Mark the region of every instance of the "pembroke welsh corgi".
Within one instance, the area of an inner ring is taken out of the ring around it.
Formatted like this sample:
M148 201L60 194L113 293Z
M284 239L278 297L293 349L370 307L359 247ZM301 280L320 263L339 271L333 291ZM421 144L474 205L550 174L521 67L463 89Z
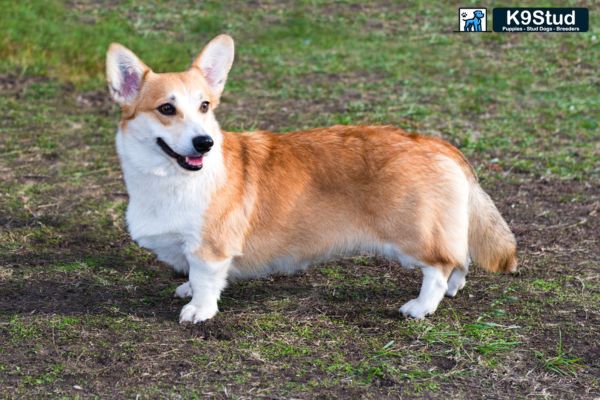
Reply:
M178 271L189 275L189 281L179 286L174 295L192 300L182 308L179 321L197 323L212 318L218 311L218 300L229 279L255 277L303 270L310 264L335 255L367 252L382 255L409 267L420 267L424 276L419 296L400 307L402 315L420 319L434 312L445 295L454 296L463 287L471 259L489 271L516 272L516 241L488 194L483 191L470 164L459 150L441 139L411 134L390 126L337 126L283 134L266 132L232 133L222 131L214 115L234 58L234 42L230 36L220 35L209 42L185 73L155 73L127 48L113 43L107 53L107 78L111 95L123 111L115 139L129 196L126 219L131 238Z

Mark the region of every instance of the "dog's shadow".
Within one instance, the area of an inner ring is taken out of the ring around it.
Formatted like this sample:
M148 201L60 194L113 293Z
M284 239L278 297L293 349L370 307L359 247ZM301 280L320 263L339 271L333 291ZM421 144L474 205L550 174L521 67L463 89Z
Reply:
M52 274L45 278L20 276L0 281L0 316L41 314L48 315L105 315L118 316L133 315L139 318L152 318L176 322L181 308L188 300L173 297L174 288L186 279L175 275L165 266L153 266L153 272L147 277L131 282L127 282L127 274L145 275L142 266L126 271L120 266L125 260L118 255L106 258L103 264L95 266L100 276L120 275L118 282L111 282L91 276L65 272L62 277ZM229 315L255 313L259 314L270 313L273 303L285 303L284 309L294 314L325 314L333 317L351 320L367 318L375 312L382 316L398 318L396 305L418 294L418 279L412 279L397 287L354 287L351 283L331 286L319 281L318 271L314 270L291 276L277 276L266 279L237 281L232 282L223 293L219 308ZM62 255L59 260L66 262L73 257Z
M97 237L83 226L79 232L73 232L73 237L64 238L65 246L60 249L50 248L49 252L32 251L18 254L0 254L0 265L11 272L8 276L0 276L0 319L18 315L42 314L47 315L109 315L116 316L133 315L139 318L152 318L177 322L181 307L189 300L173 298L174 288L185 281L184 277L174 276L169 267L159 264L153 257L149 257L148 265L141 265L139 257L129 255L125 249L129 243L128 238L108 246L104 237ZM406 272L394 273L398 281L395 285L357 285L345 281L329 282L318 272L319 266L314 266L306 272L291 276L277 276L266 279L231 282L223 293L219 308L228 315L271 312L274 303L285 303L284 311L298 315L323 313L340 318L355 316L360 319L375 312L397 317L397 306L418 294L419 277L407 278ZM82 271L66 269L58 272L54 269L56 265L70 265L92 257L96 263ZM373 266L366 272L360 271L361 275L372 275L381 273L380 268ZM359 269L364 267L346 263L345 268ZM96 253L90 254L90 248L97 249ZM47 274L43 268L49 268Z

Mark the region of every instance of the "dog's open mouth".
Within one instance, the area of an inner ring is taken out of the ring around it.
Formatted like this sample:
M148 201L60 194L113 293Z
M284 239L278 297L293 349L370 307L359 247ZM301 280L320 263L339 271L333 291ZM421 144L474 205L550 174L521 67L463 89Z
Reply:
M157 138L156 142L161 149L169 156L176 160L179 165L183 168L187 170L193 171L197 171L201 169L203 165L203 161L204 155L192 156L184 156L177 153L169 146L166 143L162 138Z

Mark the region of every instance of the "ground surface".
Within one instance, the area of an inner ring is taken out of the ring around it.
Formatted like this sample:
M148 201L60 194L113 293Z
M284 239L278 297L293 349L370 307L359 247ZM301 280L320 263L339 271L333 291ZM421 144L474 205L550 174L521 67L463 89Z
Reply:
M0 49L0 250L0 397L205 398L566 398L589 399L600 397L600 183L598 37L599 20L593 11L588 34L455 34L456 4L411 1L399 6L362 2L343 3L255 1L245 3L149 2L39 2L2 5ZM110 41L119 41L135 50L147 63L159 71L182 69L208 39L224 30L237 38L237 59L218 115L224 128L237 131L257 128L283 131L339 123L387 123L447 139L466 152L518 238L521 270L517 276L488 275L475 268L459 297L444 301L433 318L423 321L404 320L397 315L397 307L418 294L420 275L385 260L363 257L335 260L301 275L232 284L225 292L219 316L202 326L180 326L176 321L183 301L171 298L174 289L182 280L129 240L122 219L127 199L113 145L118 110L110 102L102 80L104 51ZM591 2L562 1L561 5L592 6Z

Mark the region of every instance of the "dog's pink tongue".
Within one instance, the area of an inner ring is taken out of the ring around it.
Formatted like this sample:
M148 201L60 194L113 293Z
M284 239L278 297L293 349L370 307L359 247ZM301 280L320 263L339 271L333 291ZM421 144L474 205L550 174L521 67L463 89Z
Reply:
M195 166L199 166L202 165L203 161L203 156L193 156L191 157L186 157L186 162L191 165Z

